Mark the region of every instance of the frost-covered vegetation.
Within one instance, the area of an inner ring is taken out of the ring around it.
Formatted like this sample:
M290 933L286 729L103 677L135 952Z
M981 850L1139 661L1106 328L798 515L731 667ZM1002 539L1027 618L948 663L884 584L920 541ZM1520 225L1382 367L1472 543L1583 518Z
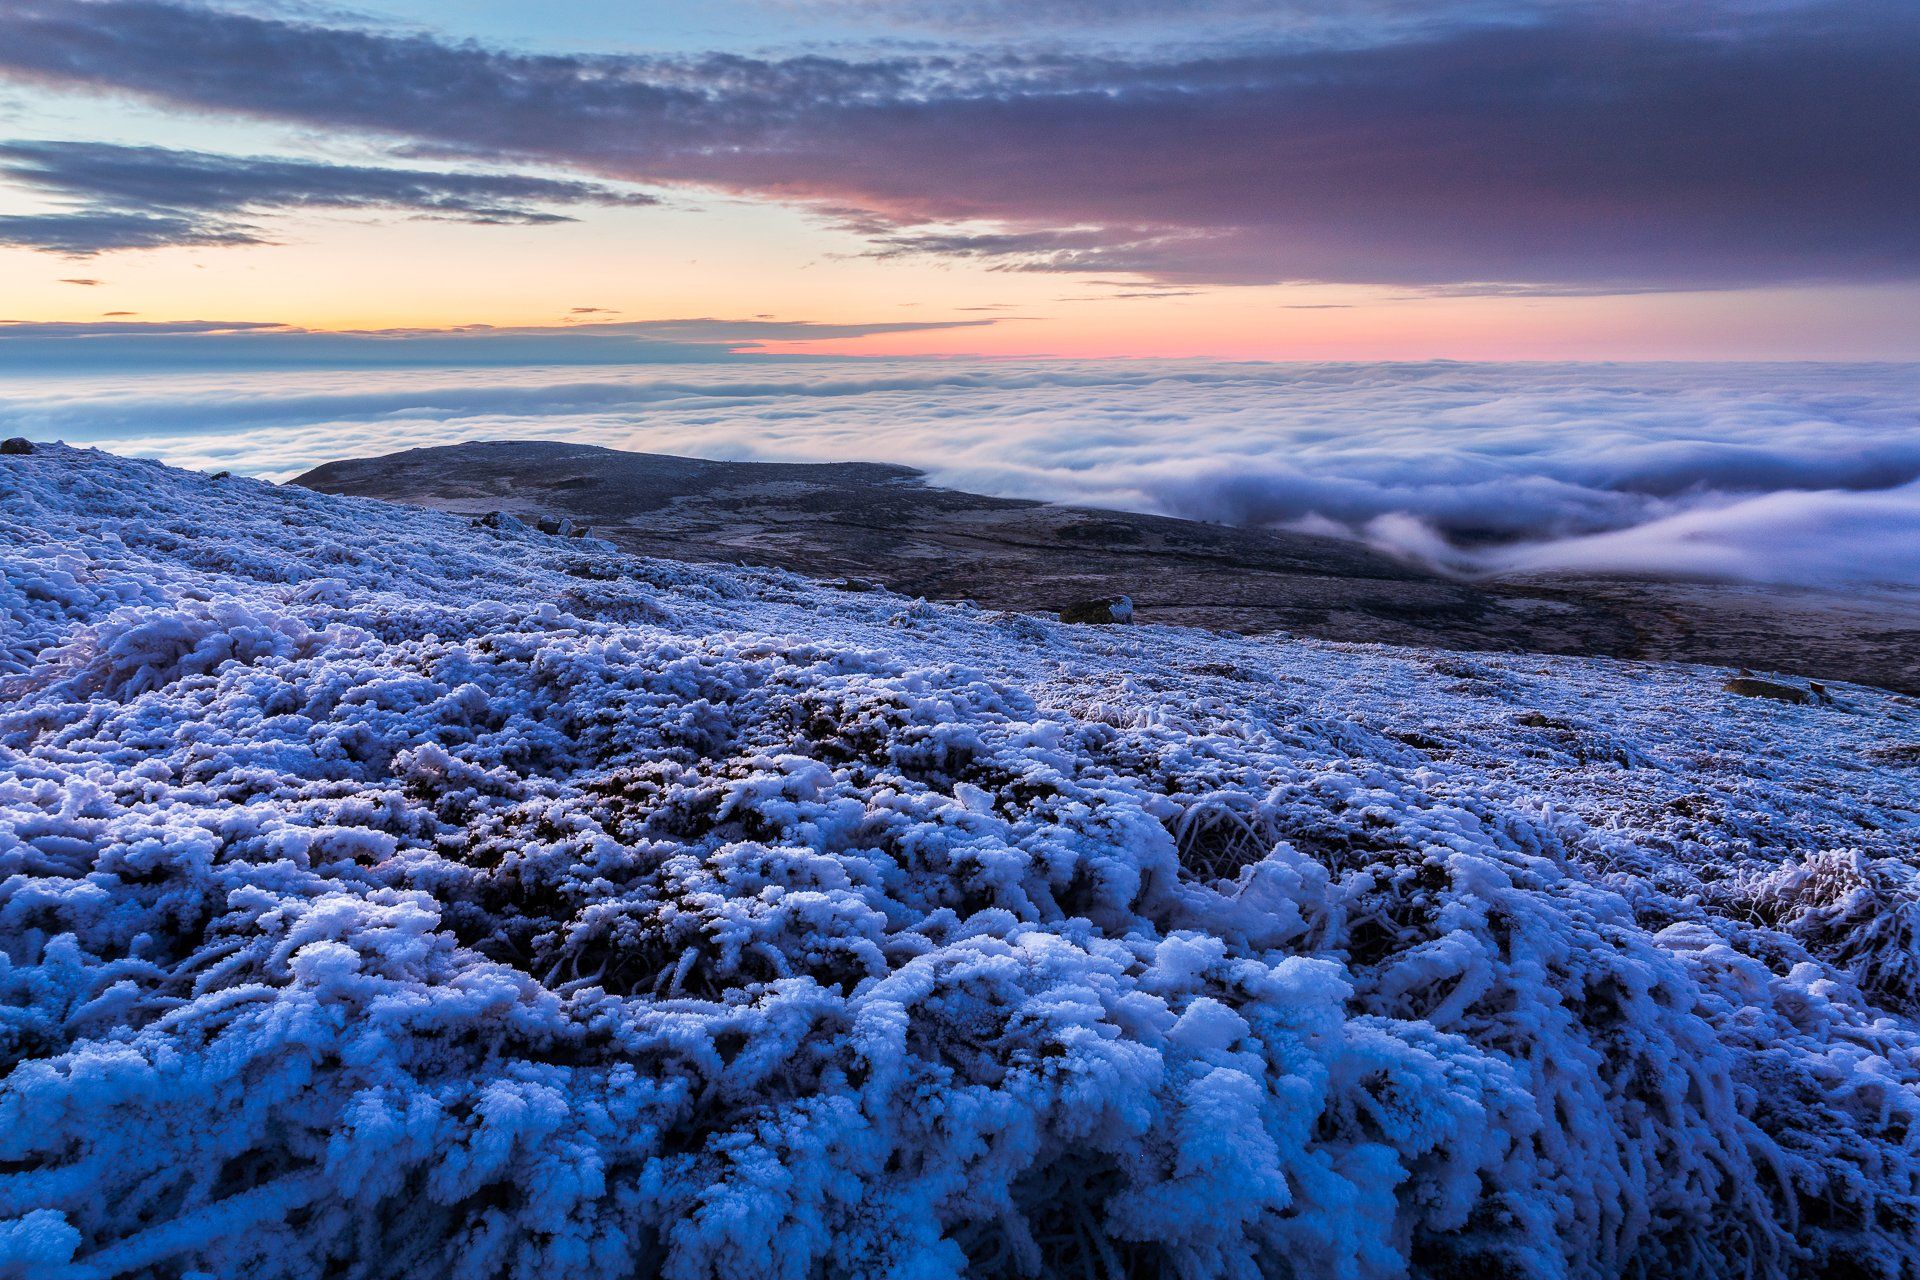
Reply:
M1920 717L1910 702L1859 688L1804 707L1731 696L1715 671L1518 656L1466 656L1142 628L1084 627L829 589L786 575L632 560L598 544L50 447L0 467L0 1273L25 1276L834 1277L1914 1276L1920 1219Z

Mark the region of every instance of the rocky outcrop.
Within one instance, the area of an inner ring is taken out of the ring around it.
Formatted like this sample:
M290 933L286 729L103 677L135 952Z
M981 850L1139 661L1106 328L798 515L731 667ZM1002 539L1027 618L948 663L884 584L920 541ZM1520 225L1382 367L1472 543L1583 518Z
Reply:
M1757 677L1737 676L1728 680L1722 687L1725 692L1748 697L1764 698L1785 703L1801 705L1814 703L1817 699L1815 694L1799 687Z
M1059 618L1063 623L1086 624L1130 624L1134 619L1134 606L1130 596L1122 595L1117 597L1078 601L1063 606L1059 611Z

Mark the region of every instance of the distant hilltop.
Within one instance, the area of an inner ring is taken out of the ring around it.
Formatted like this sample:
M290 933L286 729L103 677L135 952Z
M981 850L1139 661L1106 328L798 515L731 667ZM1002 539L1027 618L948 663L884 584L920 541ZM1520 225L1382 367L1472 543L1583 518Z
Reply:
M1141 621L1483 651L1522 651L1720 663L1920 691L1920 599L1898 600L1842 591L1603 577L1517 576L1469 581L1446 577L1346 539L978 495L926 485L913 469L869 463L809 464L713 461L554 442L488 441L329 463L294 482L324 492L374 497L477 516L496 510L528 520L565 517L635 554L780 567L812 576L882 584L902 593L1052 615L1080 603L1129 597Z

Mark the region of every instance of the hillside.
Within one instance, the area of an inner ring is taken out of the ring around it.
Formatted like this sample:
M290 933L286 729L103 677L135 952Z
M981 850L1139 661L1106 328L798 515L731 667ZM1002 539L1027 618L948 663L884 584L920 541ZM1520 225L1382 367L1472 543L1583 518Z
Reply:
M872 465L721 462L551 442L487 441L328 463L295 482L325 492L381 498L478 516L497 509L528 520L566 516L633 554L780 567L818 577L846 576L936 600L971 600L992 608L1049 613L1084 597L1129 595L1145 620L1249 632L1287 631L1324 638L1485 651L1523 651L1744 665L1920 692L1920 599L1865 592L1636 579L1548 576L1468 581L1436 575L1347 539L978 495L929 485L908 468Z
M466 517L47 446L0 464L0 1273L28 1276L875 1277L1911 1276L1920 1201L1920 706L1897 694L1843 683L1800 705L1726 692L1721 668L1239 636L1166 626L1074 627L1014 612L833 589L777 569L690 565Z

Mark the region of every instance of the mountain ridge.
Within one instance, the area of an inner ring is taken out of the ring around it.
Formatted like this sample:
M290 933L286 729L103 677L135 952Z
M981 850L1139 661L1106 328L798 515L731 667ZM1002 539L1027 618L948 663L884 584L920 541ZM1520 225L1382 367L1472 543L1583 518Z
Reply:
M1711 663L1778 670L1920 692L1920 599L1900 601L1843 592L1623 578L1513 578L1473 581L1442 575L1351 541L1302 532L1241 528L1123 511L981 495L932 486L915 469L879 463L772 463L695 459L552 441L478 441L325 464L292 481L318 490L411 503L473 516L490 512L571 518L631 553L784 568L816 577L841 576L882 583L905 594L1050 615L1080 599L1129 596L1141 620L1255 633L1281 631L1349 641Z

